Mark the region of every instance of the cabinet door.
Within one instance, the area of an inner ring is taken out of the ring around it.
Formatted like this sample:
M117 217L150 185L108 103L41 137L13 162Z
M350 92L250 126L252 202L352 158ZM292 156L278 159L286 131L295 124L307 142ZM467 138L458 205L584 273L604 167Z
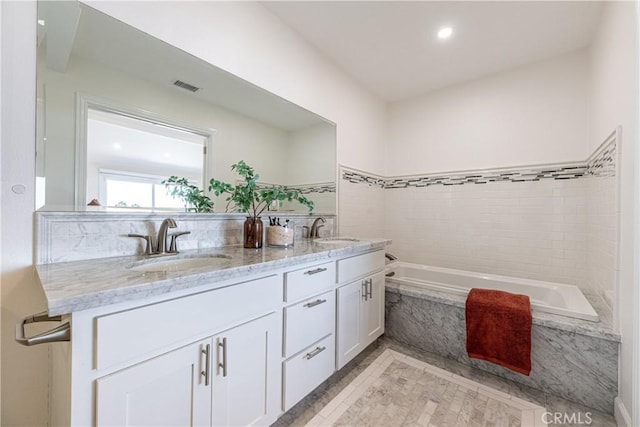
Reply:
M278 316L274 313L228 330L213 338L216 347L217 359L214 381L213 402L213 425L230 426L267 425L274 422L279 411L279 404L281 395L280 342L277 338L277 334L281 333L278 326Z
M367 278L370 282L369 286L369 293L366 300L362 300L363 308L363 347L367 346L384 333L384 316L385 312L384 301L384 292L385 286L384 273L381 272Z
M337 331L337 369L341 368L363 349L362 340L362 308L364 293L364 279L350 283L337 289L337 308L338 316L337 320L338 324Z
M176 350L99 379L96 382L96 425L101 426L191 426L211 424L211 410L212 386L210 380L206 386L205 376L207 367L207 356L210 356L211 340L205 340ZM208 376L211 380L211 370Z

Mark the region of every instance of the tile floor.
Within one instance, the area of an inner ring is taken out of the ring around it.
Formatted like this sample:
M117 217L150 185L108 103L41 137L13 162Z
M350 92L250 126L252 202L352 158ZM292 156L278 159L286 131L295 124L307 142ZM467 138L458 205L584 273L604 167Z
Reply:
M516 383L495 376L480 370L402 344L383 337L373 344L284 415L275 423L275 427L314 425L357 426L426 425L441 426L511 426L542 425L542 412L546 408L545 420L556 426L579 426L616 427L612 416ZM394 406L394 398L403 404Z

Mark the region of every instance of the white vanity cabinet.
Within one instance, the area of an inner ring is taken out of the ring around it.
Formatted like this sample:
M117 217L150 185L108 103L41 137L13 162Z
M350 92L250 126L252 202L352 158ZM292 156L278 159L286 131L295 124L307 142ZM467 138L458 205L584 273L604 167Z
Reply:
M283 339L283 394L282 407L284 411L289 409L331 375L335 370L335 311L336 261L315 265L285 273L285 297Z
M268 409L278 408L277 365L269 362L279 355L270 348L270 336L275 336L278 330L278 319L274 313L233 328L214 337L178 349L96 380L96 425L101 426L179 426L196 425L201 426L262 425L271 421L268 417L276 415Z
M384 253L379 251L338 261L339 282L349 282L341 285L337 288L337 369L341 368L377 338L384 333L384 271ZM351 280L359 276L359 279Z
M204 374L207 363L207 349L211 349L211 339L186 346L102 378L96 380L96 425L101 426L204 426L211 425L212 385L205 382Z
M225 286L218 289L127 308L121 305L74 313L71 317L72 325L71 354L54 354L54 364L59 367L55 375L61 378L66 364L70 370L64 377L69 381L67 390L58 382L55 387L59 395L53 395L54 405L71 407L70 413L53 408L53 425L125 425L263 425L272 423L281 412L282 274L268 276Z

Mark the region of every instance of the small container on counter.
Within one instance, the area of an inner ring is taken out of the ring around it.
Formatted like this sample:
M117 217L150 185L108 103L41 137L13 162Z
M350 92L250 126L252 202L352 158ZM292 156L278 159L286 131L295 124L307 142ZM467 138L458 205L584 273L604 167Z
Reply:
M266 234L266 238L268 246L279 247L289 247L294 245L294 228L292 227L276 225L272 225L267 227Z

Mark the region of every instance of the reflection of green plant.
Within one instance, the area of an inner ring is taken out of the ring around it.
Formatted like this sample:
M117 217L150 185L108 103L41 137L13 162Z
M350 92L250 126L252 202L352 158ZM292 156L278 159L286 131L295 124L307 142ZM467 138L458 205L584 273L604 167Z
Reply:
M314 203L295 190L288 190L283 186L272 186L268 188L259 188L257 182L259 175L254 173L253 168L249 166L242 160L231 166L231 169L237 172L243 179L245 183L234 186L214 179L210 180L209 188L217 197L225 193L230 195L227 198L227 212L232 202L239 212L245 212L256 218L274 201L296 201L306 206L311 215L314 205Z
M139 208L140 206L139 204L135 203L134 203L130 206L124 201L120 201L113 206L115 207L122 208L126 207Z
M204 194L202 190L189 182L186 178L181 178L176 176L172 176L161 182L167 189L172 197L177 198L181 198L185 206L185 211L201 213L213 212L214 203L208 196Z

